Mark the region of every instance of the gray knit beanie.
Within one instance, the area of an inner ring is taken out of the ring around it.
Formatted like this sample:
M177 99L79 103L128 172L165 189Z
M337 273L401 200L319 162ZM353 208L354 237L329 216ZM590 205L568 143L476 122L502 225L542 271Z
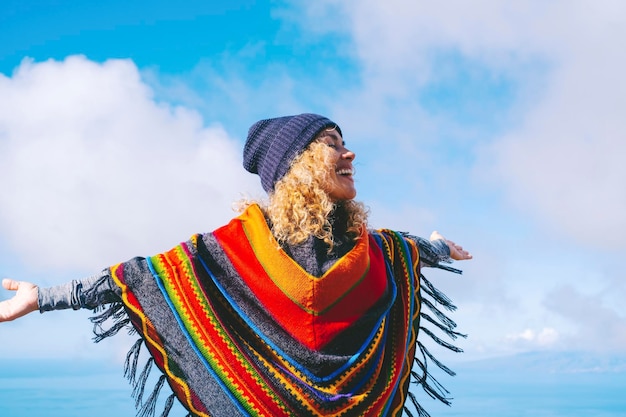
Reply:
M314 114L307 113L298 115L267 119L256 122L249 130L243 153L243 165L246 170L260 176L262 185L266 192L272 191L276 182L280 180L288 171L294 158L302 152L315 138L323 129L335 126L341 135L341 131L335 123L325 117Z

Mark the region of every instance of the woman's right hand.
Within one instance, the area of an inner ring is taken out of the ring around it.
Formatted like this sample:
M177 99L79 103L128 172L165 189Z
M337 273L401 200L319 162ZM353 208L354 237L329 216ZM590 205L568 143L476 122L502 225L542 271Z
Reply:
M16 291L14 296L7 300L0 302L0 322L10 321L23 316L27 314L38 310L38 287L31 283L23 281L17 281L10 279L2 279L2 286L7 290Z

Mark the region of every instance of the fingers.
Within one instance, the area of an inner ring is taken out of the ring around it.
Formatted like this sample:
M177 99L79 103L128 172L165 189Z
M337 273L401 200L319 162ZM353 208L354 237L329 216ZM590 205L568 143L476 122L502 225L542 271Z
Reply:
M449 245L451 249L451 257L456 260L468 260L473 258L473 256L466 250L460 245L458 245L453 242L449 241Z
M2 279L2 286L8 290L17 291L11 298L0 302L0 322L11 321L37 310L38 308L38 287L28 282L22 281L18 281L11 279Z
M9 290L13 291L17 290L19 286L19 282L12 279L10 279L6 278L2 280L2 286L7 290Z
M468 253L466 252L468 251L464 250L462 246L457 244L453 242L450 242L454 247L457 251L462 252Z
M455 260L468 260L474 258L471 254L461 246L452 241L446 239L446 243L447 243L450 250L450 257Z

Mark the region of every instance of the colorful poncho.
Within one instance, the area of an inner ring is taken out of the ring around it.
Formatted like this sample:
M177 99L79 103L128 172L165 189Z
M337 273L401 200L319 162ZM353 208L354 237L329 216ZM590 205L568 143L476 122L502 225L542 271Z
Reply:
M433 389L428 383L425 362L431 356L417 339L420 324L422 296L420 289L419 254L415 243L401 234L387 230L364 232L353 248L321 277L311 276L285 253L274 239L258 206L252 205L244 213L213 233L195 236L167 252L146 259L137 258L110 268L111 276L121 289L124 311L150 352L151 359L138 379L135 374L140 344L136 344L127 357L127 371L135 384L141 416L154 413L156 395L166 380L174 392L165 405L170 408L174 395L193 416L400 416L405 407L416 348L421 351L420 372L412 374L431 396L447 401L441 389ZM152 361L163 373L153 394L144 403L142 390ZM428 304L443 323L426 317L454 338L453 324L428 300ZM449 305L448 300L431 287L425 289L438 302ZM121 319L114 328L100 335L105 337L117 331L125 322ZM108 311L97 322L115 314ZM419 415L426 414L414 400ZM428 331L440 343L452 348Z

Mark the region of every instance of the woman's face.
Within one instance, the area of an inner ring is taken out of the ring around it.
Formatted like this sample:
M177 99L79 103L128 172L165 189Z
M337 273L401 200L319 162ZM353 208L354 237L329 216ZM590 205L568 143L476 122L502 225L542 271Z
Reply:
M332 156L333 167L328 176L328 181L326 190L333 201L350 200L356 197L356 190L353 178L354 171L352 163L355 158L355 154L346 148L342 137L336 129L329 130L324 131L320 137L320 141L326 144L333 149L333 158Z

